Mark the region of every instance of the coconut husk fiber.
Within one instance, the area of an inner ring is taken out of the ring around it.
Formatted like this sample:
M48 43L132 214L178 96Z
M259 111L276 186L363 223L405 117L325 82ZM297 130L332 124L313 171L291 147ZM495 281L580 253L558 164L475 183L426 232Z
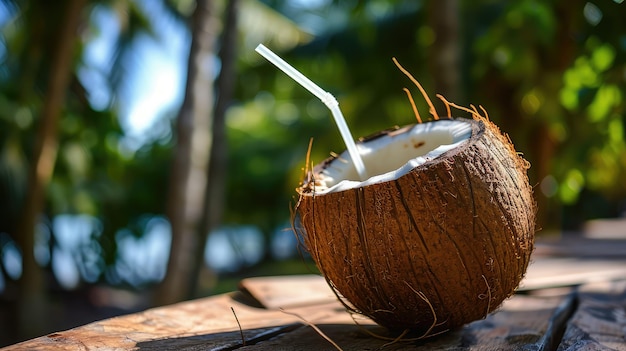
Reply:
M303 183L297 190L300 196L295 209L294 228L323 275L345 305L352 311L363 314L391 330L410 331L425 336L437 334L485 317L513 293L523 277L529 262L534 240L536 207L527 176L528 163L515 150L508 137L492 122L476 113L473 119L462 119L471 124L471 136L468 141L418 166L399 178L345 190L316 194L316 184L321 172L334 158L325 161L308 171ZM436 120L424 123L440 123Z

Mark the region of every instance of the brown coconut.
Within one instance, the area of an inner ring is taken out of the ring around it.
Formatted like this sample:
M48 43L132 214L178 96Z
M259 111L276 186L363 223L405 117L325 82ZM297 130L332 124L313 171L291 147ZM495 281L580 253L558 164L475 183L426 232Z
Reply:
M348 309L370 317L377 323L392 330L410 331L422 336L433 335L485 317L513 293L525 274L533 247L536 207L526 173L529 165L516 151L509 139L487 118L474 113L474 119L441 119L383 132L374 137L361 140L357 145L368 154L362 157L371 179L359 181L347 152L328 159L307 172L307 177L297 190L300 196L295 211L295 229L324 277ZM437 129L441 132L454 129L447 138L439 139L413 132L415 128ZM402 153L404 160L392 157L382 144L392 147L391 153ZM465 128L461 136L451 135Z

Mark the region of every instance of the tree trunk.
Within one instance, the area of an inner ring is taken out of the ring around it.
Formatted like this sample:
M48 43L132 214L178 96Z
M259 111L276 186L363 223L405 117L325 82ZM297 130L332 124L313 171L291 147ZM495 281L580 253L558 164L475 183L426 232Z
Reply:
M546 58L541 62L545 67L544 76L552 76L561 77L576 57L575 25L577 14L582 13L584 4L579 2L573 3L561 1L554 4L555 17L559 19L559 24L554 43L548 50L544 51L541 57ZM550 124L544 116L540 116L534 122L527 136L532 166L529 173L531 184L539 184L553 172L553 164L560 144L550 132ZM562 230L562 204L554 198L549 198L539 188L535 192L538 207L537 220L537 228L542 231L551 230ZM559 96L560 86L547 86L548 90L547 96Z
M57 156L58 146L58 122L69 85L78 28L81 12L85 5L85 0L69 0L66 4L65 20L63 21L58 33L56 50L52 53L49 77L38 127L36 142L29 172L28 187L19 225L17 238L22 251L23 260L22 275L19 282L21 294L18 303L18 322L21 339L28 338L45 331L46 313L45 289L43 271L34 258L35 229L38 218L43 212L46 189L52 176Z
M429 49L428 58L428 64L433 76L434 84L434 92L445 96L449 101L461 103L461 79L460 54L459 27L460 20L458 0L433 0L429 2L427 11L428 17L427 22L429 26L435 34L435 41Z
M210 157L208 175L209 182L207 186L203 209L204 214L198 235L200 240L195 257L194 272L189 291L189 298L193 298L199 293L198 289L199 281L204 274L204 251L210 231L218 227L221 223L224 211L228 155L225 120L226 111L232 99L234 88L237 40L238 0L230 0L225 11L226 16L219 55L221 66L220 74L217 80L217 97L215 109L213 128L213 144Z
M167 210L172 230L172 241L166 275L155 296L155 303L160 305L173 303L185 299L189 294L187 290L190 285L195 260L193 256L200 241L197 235L203 214L204 195L207 184L207 169L212 146L213 100L213 65L212 59L214 48L215 31L212 0L198 0L192 19L192 37L189 58L185 97L177 121L177 141L171 174L168 206Z

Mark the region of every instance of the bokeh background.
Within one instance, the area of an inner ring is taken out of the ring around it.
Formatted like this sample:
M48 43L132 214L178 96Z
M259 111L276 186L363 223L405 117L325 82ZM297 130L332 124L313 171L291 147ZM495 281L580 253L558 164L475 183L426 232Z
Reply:
M321 102L253 51L262 42L336 97L355 138L394 126L415 123L415 117L402 87L410 88L425 119L428 109L416 88L391 62L393 56L422 83L433 99L437 92L459 105L482 105L532 165L528 173L539 205L538 236L579 230L586 220L626 216L626 20L624 0L418 0L56 0L1 0L0 15L0 346L111 316L235 289L238 280L247 276L317 272L290 231L290 212L303 171L309 139L314 138L311 159L316 163L345 148L328 111Z

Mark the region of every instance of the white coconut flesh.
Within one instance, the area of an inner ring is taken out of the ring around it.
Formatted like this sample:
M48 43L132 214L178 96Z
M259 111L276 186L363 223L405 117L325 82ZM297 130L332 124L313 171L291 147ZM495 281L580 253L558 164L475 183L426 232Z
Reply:
M460 119L450 119L417 124L413 126L405 127L357 144L358 149L368 174L369 178L361 182L347 150L327 165L321 173L316 176L315 194L322 194L340 191L398 179L420 165L462 145L470 139L472 131L471 123Z

